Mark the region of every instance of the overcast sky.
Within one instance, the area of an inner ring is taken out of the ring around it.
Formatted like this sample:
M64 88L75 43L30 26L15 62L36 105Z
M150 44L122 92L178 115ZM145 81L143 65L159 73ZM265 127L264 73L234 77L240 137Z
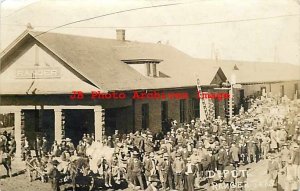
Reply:
M52 31L55 32L111 38L115 38L115 28L126 28L126 39L133 41L158 42L167 43L194 57L203 58L214 58L217 52L219 59L274 62L282 62L300 65L300 5L299 0L173 0L96 0L86 0L82 1L70 0L2 0L1 9L1 48L4 48L26 29L26 24L31 23L35 30L45 31L70 22L120 11L136 8L144 7L148 8L124 12L66 26ZM155 7L159 5L172 4L179 3L181 4L159 7Z

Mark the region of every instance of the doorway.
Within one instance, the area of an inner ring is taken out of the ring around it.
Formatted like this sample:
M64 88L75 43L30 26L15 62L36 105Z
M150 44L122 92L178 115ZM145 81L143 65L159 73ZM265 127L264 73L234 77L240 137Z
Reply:
M64 123L65 131L65 138L70 138L74 144L74 145L78 145L79 142L82 138L84 133L89 134L91 134L95 132L94 123L94 110L89 109L85 109L79 110L69 109L71 110L63 110L65 117L65 125Z
M34 148L34 144L37 137L37 136L42 137L46 137L46 140L47 138L49 144L52 144L54 140L54 111L52 110L41 110L37 109L35 110L24 110L24 129L25 137L27 137L29 145L32 149Z

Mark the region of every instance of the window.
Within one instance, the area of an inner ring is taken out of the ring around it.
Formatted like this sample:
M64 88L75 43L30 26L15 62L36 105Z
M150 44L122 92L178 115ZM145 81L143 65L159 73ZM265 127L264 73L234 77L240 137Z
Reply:
M150 63L147 63L146 66L146 71L147 69L146 74L148 76L150 76L151 72Z
M142 109L141 107L142 111L142 129L146 130L147 129L149 128L149 104L142 104Z
M153 77L157 77L157 73L156 64L151 64L152 66L152 75Z
M261 95L264 96L265 96L267 92L266 91L266 87L261 87Z
M193 107L192 105L193 110L194 118L199 118L200 116L200 112L199 114L200 110L200 105L199 107L200 102L199 104L200 99L193 98L192 101L192 103Z
M299 96L298 83L297 83L295 84L294 85L294 89L295 91L294 92L295 96L298 96L296 97L298 100Z
M154 63L148 63L147 62L146 67L147 73L146 71L147 75L148 76L155 77L159 76L157 74L157 69L156 65L158 64Z
M285 94L284 89L284 85L281 85L280 88L281 92L279 93L281 93L281 97L283 97Z
M161 104L161 119L162 121L166 121L168 118L168 102L166 101L162 101Z
M164 60L152 59L132 59L128 60L120 60L127 64L132 68L139 72L140 73L145 76L154 77L159 77L159 72L157 68L158 67L157 65Z
M185 117L186 113L186 100L185 99L181 99L180 102L180 123L181 123L185 122L186 116Z

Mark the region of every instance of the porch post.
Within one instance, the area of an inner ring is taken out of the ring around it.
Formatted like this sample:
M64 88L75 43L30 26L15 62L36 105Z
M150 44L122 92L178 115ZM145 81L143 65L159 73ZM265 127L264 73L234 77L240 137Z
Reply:
M22 139L21 141L22 136L21 121L21 110L16 110L18 111L14 111L14 130L16 145L16 153L15 157L17 158L21 158L22 154Z
M95 142L100 142L101 144L103 140L103 136L102 134L104 123L104 119L102 115L102 109L103 111L102 106L96 106L94 109L94 118L95 134Z
M60 109L56 109L54 110L55 114L55 140L56 140L58 144L60 144L62 140L62 110Z

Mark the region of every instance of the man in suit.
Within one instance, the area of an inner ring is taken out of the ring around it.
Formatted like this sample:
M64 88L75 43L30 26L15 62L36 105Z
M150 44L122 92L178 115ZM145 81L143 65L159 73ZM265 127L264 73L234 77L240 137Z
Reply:
M149 153L145 153L143 162L144 164L144 170L146 171L144 171L147 184L147 186L150 180L151 175L151 171L153 168L152 158L154 158L154 154L152 153L150 153L151 158L150 156L149 158Z
M174 175L175 185L175 189L178 190L182 190L183 184L183 174L185 166L184 161L182 159L180 154L178 153L176 153L176 157L173 163L172 167Z
M52 166L48 172L47 173L47 174L51 180L51 186L53 191L59 191L59 185L60 173L57 168L57 167L59 163L57 160L55 160L51 162Z
M48 140L47 142L46 137L43 137L43 139L41 149L42 156L43 156L47 155L48 149Z
M236 167L238 165L239 161L239 157L240 151L238 147L233 143L230 149L230 157L232 162L234 162L234 166Z
M228 158L228 157L227 153L223 147L224 146L220 146L220 149L218 153L217 162L217 169L221 171L223 171L227 162Z
M171 163L170 158L170 157L166 152L164 155L164 160L161 164L160 168L162 177L161 176L161 181L165 190L166 190L168 185L171 190L173 189L173 172Z
M104 157L103 155L101 158L102 159L99 159L97 163L98 169L99 174L103 174L105 182L105 185L108 189L108 187L112 187L112 176L111 165Z
M120 134L119 136L118 130L115 130L115 134L113 135L112 136L112 141L115 142L118 137L120 140Z
M232 161L231 163L224 168L224 181L227 186L228 184L228 189L232 188L229 186L233 184L231 183L234 183L234 177L232 171L233 173L235 169L234 164L236 164Z
M41 157L41 153L42 143L42 139L38 136L37 136L35 144L35 149L36 155L37 157Z
M267 173L269 174L270 178L274 183L273 187L277 187L278 181L278 177L279 165L275 158L276 158L274 154L271 154L270 156L270 160L268 164Z
M187 158L187 164L186 164L184 169L185 177L185 187L187 190L188 191L194 191L194 181L196 176L197 170L197 168L195 164L191 163L191 158Z
M281 168L284 168L286 166L287 162L291 160L291 152L288 148L287 146L289 145L285 144L287 143L283 144L283 148L280 152L281 156Z
M133 164L131 166L131 172L133 180L134 185L137 186L137 184L136 180L138 180L139 184L141 189L143 190L145 189L144 186L142 178L142 163L138 158L138 154L139 153L135 152L132 154L134 155Z
M145 152L146 152L150 153L154 151L154 145L152 141L153 137L152 135L148 135L148 140L147 138L144 142L144 148Z

